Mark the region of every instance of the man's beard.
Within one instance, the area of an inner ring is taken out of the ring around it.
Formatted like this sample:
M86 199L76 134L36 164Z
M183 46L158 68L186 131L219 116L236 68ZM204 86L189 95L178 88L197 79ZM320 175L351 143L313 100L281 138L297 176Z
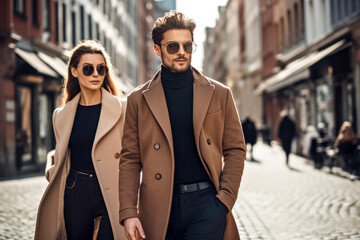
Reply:
M191 61L191 54L189 58L190 59L183 57L179 57L172 60L173 64L169 65L167 65L165 61L162 61L164 66L169 70L176 73L180 72L184 72L189 68ZM186 61L186 68L179 71L175 66L175 64L177 63L173 62L177 60L182 60ZM161 51L161 56L163 60L164 58L163 53Z

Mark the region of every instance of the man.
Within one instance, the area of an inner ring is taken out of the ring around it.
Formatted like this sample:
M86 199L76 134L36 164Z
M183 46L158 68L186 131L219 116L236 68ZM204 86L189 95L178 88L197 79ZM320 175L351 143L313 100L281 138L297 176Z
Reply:
M136 235L149 240L174 239L225 239L232 240L239 239L237 228L231 211L236 199L243 171L246 151L242 129L230 89L213 80L207 78L191 66L191 56L196 46L193 42L193 31L195 27L193 20L187 18L181 13L172 10L162 18L157 19L152 30L152 38L154 42L154 51L162 60L161 70L148 82L134 90L128 97L127 108L120 164L119 190L120 198L120 221L124 226L128 239L139 239Z
M287 110L282 110L280 114L281 119L279 125L278 132L278 136L281 142L283 150L284 150L286 157L286 165L289 166L289 155L291 151L292 141L293 139L296 135L296 125L294 121L289 117L288 112Z
M250 144L250 149L251 161L255 161L254 157L253 156L253 148L257 141L257 131L255 123L251 116L247 116L242 124L242 127L246 144L246 145Z

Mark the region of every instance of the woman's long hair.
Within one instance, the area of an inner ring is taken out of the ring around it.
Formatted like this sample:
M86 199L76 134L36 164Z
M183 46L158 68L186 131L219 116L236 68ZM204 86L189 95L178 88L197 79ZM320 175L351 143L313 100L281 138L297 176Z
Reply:
M105 64L108 68L108 72L105 76L102 86L105 89L110 93L115 96L122 96L122 94L118 92L113 76L114 76L112 65L109 56L100 42L95 40L85 40L80 42L75 46L71 52L71 55L68 62L68 71L67 76L64 80L60 103L60 107L64 105L72 99L80 92L80 88L79 83L77 78L72 75L71 70L72 67L77 68L81 58L85 54L101 54L105 60Z
M357 139L351 124L349 121L344 121L339 131L337 138L335 142L334 147L338 147L339 143L343 141L349 141L353 143L354 144L356 144Z

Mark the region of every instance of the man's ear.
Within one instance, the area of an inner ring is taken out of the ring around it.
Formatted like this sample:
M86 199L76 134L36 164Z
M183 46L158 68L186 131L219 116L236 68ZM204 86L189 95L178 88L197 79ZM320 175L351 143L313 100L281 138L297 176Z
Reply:
M153 48L156 55L161 58L161 50L159 45L156 44L155 43Z
M73 67L71 67L71 73L73 77L78 77L77 69Z

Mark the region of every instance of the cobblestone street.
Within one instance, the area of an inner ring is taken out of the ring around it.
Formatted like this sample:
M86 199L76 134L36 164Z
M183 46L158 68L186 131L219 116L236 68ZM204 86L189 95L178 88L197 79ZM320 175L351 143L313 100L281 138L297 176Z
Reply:
M47 183L44 176L31 176L26 178L4 181L0 181L0 240L5 239L17 239L21 240L34 239L34 232L37 210L41 197L46 187Z
M284 154L279 146L270 147L259 142L254 149L254 155L256 162L246 162L245 170L239 193L239 197L233 211L237 221L242 240L251 239L335 239L360 239L360 181L354 181L330 174L325 171L314 170L313 166L307 163L305 159L294 155L290 156L290 169L285 166ZM47 184L44 176L30 176L26 178L0 181L0 239L33 239L36 215L36 211L42 194Z
M321 171L315 170L311 164L307 164L305 159L295 155L290 155L290 170L285 164L285 155L279 146L270 147L259 142L254 148L254 156L257 162L246 161L245 170L239 193L239 197L233 213L239 218L240 233L242 240L249 239L354 239L360 239L360 181L354 181L327 173L326 169Z

